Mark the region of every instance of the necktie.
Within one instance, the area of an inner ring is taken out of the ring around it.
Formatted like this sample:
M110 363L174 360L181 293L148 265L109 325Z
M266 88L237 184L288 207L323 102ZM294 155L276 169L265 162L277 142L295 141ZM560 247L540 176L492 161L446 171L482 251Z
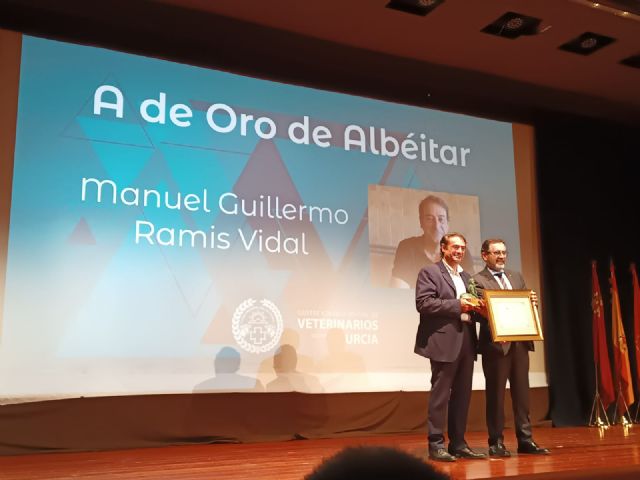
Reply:
M494 275L498 284L499 285L501 289L507 289L506 283L504 282L502 277L503 277L504 272L495 272ZM511 342L501 342L501 346L503 351L503 354L506 355L509 351L511 344Z

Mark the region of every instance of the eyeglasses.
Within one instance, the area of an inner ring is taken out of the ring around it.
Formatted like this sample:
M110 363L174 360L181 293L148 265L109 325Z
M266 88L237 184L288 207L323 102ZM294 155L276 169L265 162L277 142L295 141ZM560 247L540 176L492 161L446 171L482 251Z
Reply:
M508 251L504 250L505 251L501 251L487 252L487 254L490 254L496 256L506 256L508 255Z

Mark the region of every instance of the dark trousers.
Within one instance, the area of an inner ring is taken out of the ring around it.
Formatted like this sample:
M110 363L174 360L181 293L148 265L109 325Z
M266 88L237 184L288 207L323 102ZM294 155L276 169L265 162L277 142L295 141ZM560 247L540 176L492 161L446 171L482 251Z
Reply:
M530 441L532 437L531 426L529 415L529 353L524 342L513 342L506 355L499 351L492 351L482 354L482 363L486 384L486 420L490 445L503 442L504 416L504 403L507 379L509 381L513 410L516 436L519 443Z
M467 445L464 437L472 388L473 368L475 354L473 342L469 327L464 324L463 329L464 333L463 342L460 353L454 362L438 362L431 359L431 390L428 411L428 430L429 448L433 450L444 447L444 434L445 420L448 419L447 423L450 448L456 450L463 448Z

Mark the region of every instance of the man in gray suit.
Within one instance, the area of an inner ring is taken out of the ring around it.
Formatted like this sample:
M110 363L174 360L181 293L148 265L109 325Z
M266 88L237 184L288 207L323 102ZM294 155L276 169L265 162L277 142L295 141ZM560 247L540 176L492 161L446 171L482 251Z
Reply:
M464 437L472 388L473 365L476 357L477 337L472 315L481 309L464 296L471 276L460 267L466 251L466 240L460 233L451 233L443 236L440 242L442 261L423 267L418 275L416 287L416 307L421 316L414 349L415 353L430 359L432 376L428 415L429 458L439 461L455 461L456 457L476 459L487 458L485 454L473 452L467 444ZM448 424L449 448L445 450L444 441L445 419Z
M494 342L487 322L483 321L480 328L479 353L481 353L483 370L486 381L486 419L489 438L489 455L496 457L510 457L510 452L505 448L503 435L504 423L504 402L507 380L509 380L518 448L518 453L549 454L549 450L539 446L533 441L529 413L529 352L535 349L532 341L503 342ZM481 254L486 266L473 277L477 284L479 291L504 289L523 290L527 289L524 279L519 272L505 269L508 251L505 242L500 239L487 239L482 243ZM532 291L532 301L537 301L537 295Z

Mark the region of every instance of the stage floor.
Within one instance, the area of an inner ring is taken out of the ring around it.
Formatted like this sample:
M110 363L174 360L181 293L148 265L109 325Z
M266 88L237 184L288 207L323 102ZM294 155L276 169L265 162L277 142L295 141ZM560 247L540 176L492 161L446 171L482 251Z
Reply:
M350 445L383 445L396 447L422 457L426 452L426 436L418 435L403 436L361 437L248 444L222 444L74 453L54 453L0 457L0 480L45 479L50 480L78 478L103 479L131 479L236 480L248 478L270 480L300 480L325 458ZM626 429L618 425L602 431L594 428L539 428L534 431L536 442L552 450L551 456L516 455L512 429L506 431L506 445L515 455L507 459L459 460L453 464L437 463L438 467L447 472L455 479L514 478L606 478L610 480L618 478L640 478L640 424ZM484 432L475 432L467 434L467 440L473 448L486 451L486 437Z

